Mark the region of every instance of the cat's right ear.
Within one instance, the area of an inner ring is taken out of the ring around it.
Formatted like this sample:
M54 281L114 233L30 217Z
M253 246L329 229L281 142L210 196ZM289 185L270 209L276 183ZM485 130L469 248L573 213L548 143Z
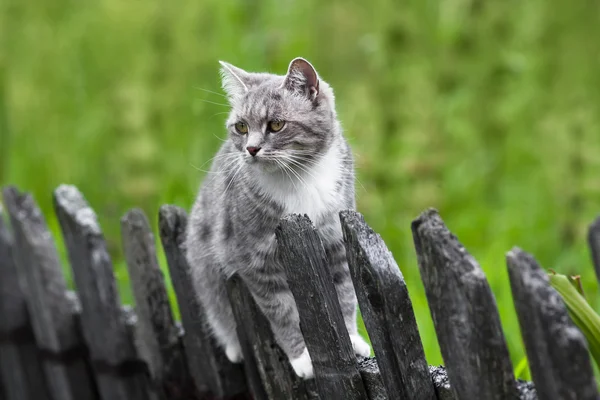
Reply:
M222 80L222 86L227 95L230 102L234 102L245 94L248 90L248 83L250 79L249 73L224 61L219 61L221 68L220 72Z

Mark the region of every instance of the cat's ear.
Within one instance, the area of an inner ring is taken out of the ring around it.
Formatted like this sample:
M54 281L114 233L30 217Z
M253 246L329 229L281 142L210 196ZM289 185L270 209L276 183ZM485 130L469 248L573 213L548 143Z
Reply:
M234 101L244 95L248 90L250 78L249 73L224 61L219 61L221 68L220 72L222 80L222 86L230 101Z
M300 57L298 57L291 61L287 74L284 80L283 87L291 91L303 94L312 101L315 100L319 92L319 81L317 73L313 66L306 60Z

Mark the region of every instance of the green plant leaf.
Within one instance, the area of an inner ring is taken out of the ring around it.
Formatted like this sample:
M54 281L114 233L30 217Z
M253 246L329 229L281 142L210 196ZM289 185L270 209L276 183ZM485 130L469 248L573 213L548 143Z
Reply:
M581 279L580 275L575 275L577 276L572 276L568 277L568 278L570 282L585 299L585 295L581 281Z
M514 371L515 377L518 379L522 379L528 381L532 380L531 379L531 375L528 363L528 359L525 355L521 360L516 367Z
M567 276L561 274L551 273L549 276L551 285L560 295L565 303L569 314L574 323L583 333L588 343L589 350L597 365L600 366L600 317L587 302L578 290L576 284L570 280Z

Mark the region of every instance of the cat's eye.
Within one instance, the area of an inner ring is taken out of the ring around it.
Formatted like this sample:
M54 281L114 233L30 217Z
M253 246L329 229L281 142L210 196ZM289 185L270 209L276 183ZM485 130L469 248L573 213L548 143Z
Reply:
M242 122L238 122L234 125L236 130L239 134L247 134L248 132L248 127L246 123Z
M281 130L285 125L285 121L269 121L268 126L268 130L271 132L277 132Z

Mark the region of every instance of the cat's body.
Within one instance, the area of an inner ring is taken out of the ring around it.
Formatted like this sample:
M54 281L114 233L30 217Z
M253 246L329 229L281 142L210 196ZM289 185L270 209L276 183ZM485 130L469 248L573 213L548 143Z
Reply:
M312 365L301 334L295 302L286 282L283 267L278 260L275 229L281 217L291 213L307 214L316 226L325 247L347 328L357 354L368 355L370 348L356 333L356 299L348 270L338 214L340 210L355 208L352 152L343 137L336 116L332 91L326 83L319 81L313 68L306 60L296 59L291 64L287 76L249 73L223 63L224 86L232 106L232 111L227 123L230 135L217 154L192 210L186 245L188 258L195 275L195 283L211 329L231 361L240 361L242 357L231 309L225 292L225 279L235 273L239 274L249 288L259 307L269 320L277 341L288 356L296 373L307 378L313 376Z

